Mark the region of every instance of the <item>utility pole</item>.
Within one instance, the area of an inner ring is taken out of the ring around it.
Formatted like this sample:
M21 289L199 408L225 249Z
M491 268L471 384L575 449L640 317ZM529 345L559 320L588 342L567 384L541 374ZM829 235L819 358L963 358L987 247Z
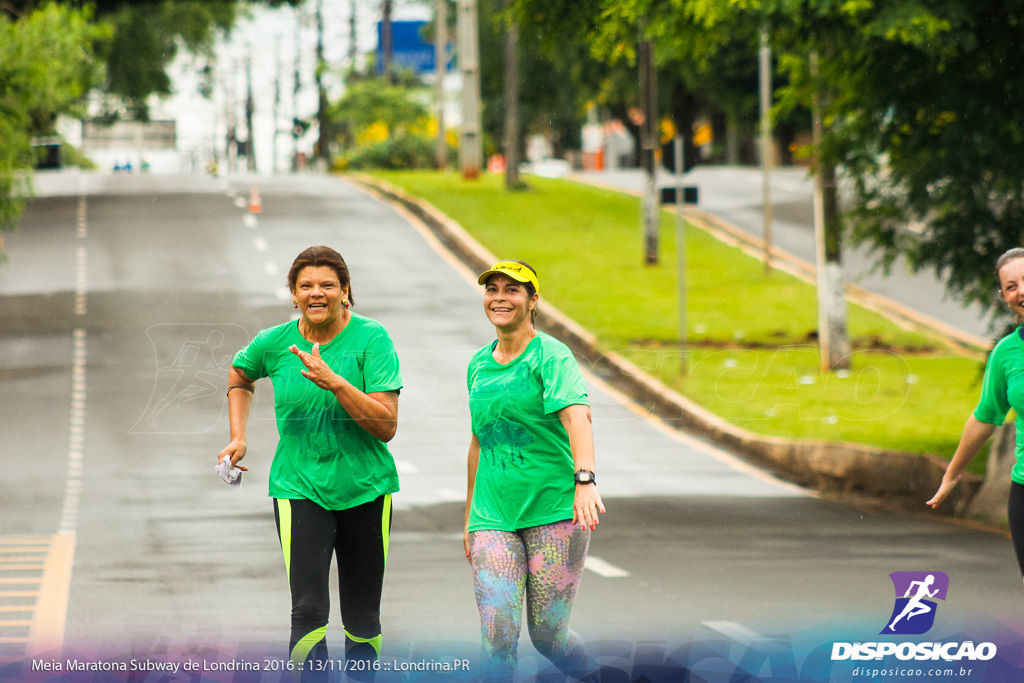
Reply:
M435 0L435 53L436 73L435 89L437 130L436 147L436 165L439 170L443 170L447 167L448 159L448 149L445 124L445 100L444 81L447 74L447 0Z
M272 176L277 173L278 167L278 154L277 143L279 131L279 112L281 101L281 85L282 69L281 46L281 35L279 32L275 38L275 58L276 68L274 92L274 101L272 117L273 123L271 172Z
M327 99L322 77L326 66L324 58L324 43L323 0L317 0L316 13L317 35L315 79L318 95L318 111L317 115L318 129L317 156L326 171L330 161L328 124L326 115Z
M810 54L810 69L813 86L812 105L812 132L816 158L816 178L814 198L814 213L818 294L818 326L821 370L826 373L838 368L848 368L850 349L846 323L847 315L842 268L840 231L835 168L831 162L823 157L822 146L824 132L822 87L819 82L819 57L816 51Z
M477 11L477 0L458 0L458 27L459 67L463 77L463 94L462 98L463 122L460 137L460 165L462 174L465 179L478 179L482 166L482 152L480 98L479 45Z
M684 141L681 133L677 130L674 140L674 155L676 218L676 238L678 286L680 373L685 376L688 372L687 356L685 352L688 338L687 321L686 253L685 226L685 220L683 215L684 193L683 181L684 169Z
M357 42L357 15L356 0L350 0L349 35L348 60L350 71L356 71Z
M773 212L771 196L771 174L774 161L773 156L771 116L772 81L771 58L771 49L769 44L767 27L762 27L760 39L759 71L760 89L760 116L762 155L762 194L764 257L764 267L766 275L771 272L771 259Z
M642 219L644 238L645 265L657 265L659 261L660 204L656 184L656 165L655 154L660 141L658 114L657 78L654 60L654 50L652 42L648 40L640 40L638 55L640 77L640 102L644 120L641 126L641 163L645 175L644 192L642 202Z
M519 190L520 182L518 167L520 160L519 85L518 25L511 16L510 11L513 0L504 0L505 39L504 44L504 81L503 85L504 95L504 144L506 159L505 185L508 190Z
M233 174L237 172L237 124L235 107L234 86L236 64L232 61L229 67L229 74L227 79L226 106L226 121L227 125L226 148L226 161L228 173Z
M253 121L254 107L254 102L252 82L251 59L251 54L246 56L245 63L247 86L247 91L245 109L245 117L247 141L246 144L246 165L247 169L250 173L254 173L256 169L254 131Z
M395 76L393 66L393 51L392 14L393 0L383 0L382 7L381 35L382 65L383 73L388 82L394 84L395 82Z
M296 173L299 169L299 152L298 145L300 135L296 125L300 119L299 108L299 100L301 89L301 29L302 21L301 10L295 9L295 58L293 76L292 109L293 118L292 135L293 146L291 168Z

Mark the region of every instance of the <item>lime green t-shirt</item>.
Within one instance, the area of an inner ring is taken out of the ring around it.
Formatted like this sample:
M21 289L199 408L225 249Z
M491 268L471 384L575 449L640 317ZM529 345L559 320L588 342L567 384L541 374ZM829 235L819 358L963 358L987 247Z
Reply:
M369 502L384 494L397 492L399 488L397 472L393 458L386 445L368 433L351 418L332 393L320 388L300 373L305 367L297 356L288 350L292 344L311 354L313 344L305 339L298 330L298 320L260 331L249 345L235 355L232 365L252 380L270 376L274 387L276 419L280 438L270 471L269 493L273 498L310 500L329 510L347 509ZM378 322L354 313L344 330L329 343L320 345L321 356L331 369L364 393L399 391L402 386L398 358L388 333Z
M544 333L538 333L523 353L507 365L501 365L491 356L495 342L478 351L469 363L467 376L473 433L481 444L469 521L469 531L496 530L511 531L571 519L575 489L573 460L568 437L556 411L574 404L588 405L586 386L578 364L570 350L563 343Z
M1024 485L1024 341L1020 333L1020 327L997 343L989 357L986 368L981 396L973 417L982 422L995 425L1002 425L1011 407L1018 413L1015 422L1017 432L1015 449L1016 461L1012 469L1011 480Z

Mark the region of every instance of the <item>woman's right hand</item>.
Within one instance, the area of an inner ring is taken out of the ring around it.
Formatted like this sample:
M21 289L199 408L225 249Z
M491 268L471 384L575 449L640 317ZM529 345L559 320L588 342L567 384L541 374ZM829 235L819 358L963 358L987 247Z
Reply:
M232 465L243 471L248 471L248 468L237 464L243 459L247 451L247 447L245 441L240 439L230 441L229 445L218 454L218 465L226 458L230 458Z
M952 491L956 486L959 481L960 477L948 477L944 476L939 488L932 498L925 503L934 509L938 508Z

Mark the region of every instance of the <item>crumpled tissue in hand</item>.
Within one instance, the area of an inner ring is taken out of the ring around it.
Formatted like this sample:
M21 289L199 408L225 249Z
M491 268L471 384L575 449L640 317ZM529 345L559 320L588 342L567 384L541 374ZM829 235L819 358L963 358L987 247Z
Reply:
M242 470L232 465L230 457L225 457L220 463L215 466L215 470L224 482L234 486L239 486L241 483Z

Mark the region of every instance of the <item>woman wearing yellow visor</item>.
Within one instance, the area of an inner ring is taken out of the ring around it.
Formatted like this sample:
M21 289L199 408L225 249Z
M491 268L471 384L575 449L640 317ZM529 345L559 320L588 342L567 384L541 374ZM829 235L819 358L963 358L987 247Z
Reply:
M535 328L539 283L535 270L525 262L509 260L499 262L478 277L484 288L484 310L498 338L476 353L470 362L467 375L472 420L464 540L466 555L473 569L477 604L481 619L485 681L512 681L516 674L518 640L525 596L529 634L536 649L566 673L585 676L589 661L581 638L569 628L569 617L582 572L591 533L605 509L597 489L591 418L585 382L575 357L565 344Z

